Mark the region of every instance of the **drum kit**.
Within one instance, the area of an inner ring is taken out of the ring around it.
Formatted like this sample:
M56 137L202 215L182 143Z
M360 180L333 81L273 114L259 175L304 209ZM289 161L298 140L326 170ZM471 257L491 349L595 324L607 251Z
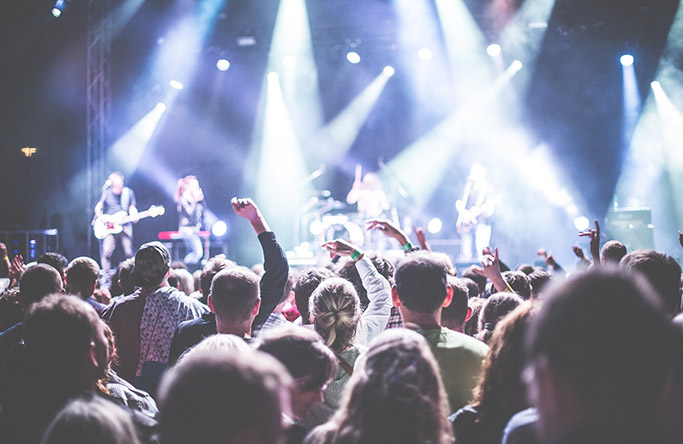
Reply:
M362 215L351 210L349 205L333 198L328 190L315 191L314 194L305 205L301 207L299 217L299 243L309 242L320 245L325 242L340 238L347 240L356 245L362 246L365 238L363 226L364 222Z

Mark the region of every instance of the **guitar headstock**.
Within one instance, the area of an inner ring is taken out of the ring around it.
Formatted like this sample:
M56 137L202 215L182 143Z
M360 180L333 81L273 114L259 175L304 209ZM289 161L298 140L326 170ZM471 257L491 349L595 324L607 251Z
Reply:
M163 206L159 205L152 205L147 211L150 217L156 217L165 214L165 209Z

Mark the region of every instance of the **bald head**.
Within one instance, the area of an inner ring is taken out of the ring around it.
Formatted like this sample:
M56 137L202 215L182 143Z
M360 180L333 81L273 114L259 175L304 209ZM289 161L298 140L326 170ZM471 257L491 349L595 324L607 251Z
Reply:
M55 268L49 265L43 264L37 264L26 269L23 274L20 281L20 299L23 306L27 308L32 304L39 301L47 295L55 293L59 293L63 291L63 284L61 276Z

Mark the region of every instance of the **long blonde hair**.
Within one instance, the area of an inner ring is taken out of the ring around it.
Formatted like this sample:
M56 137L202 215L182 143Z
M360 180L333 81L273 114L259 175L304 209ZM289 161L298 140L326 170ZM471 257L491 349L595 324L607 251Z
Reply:
M310 314L313 319L313 324L316 331L324 340L327 346L337 353L341 353L353 345L361 314L359 298L352 284L343 278L331 278L323 281L311 295L309 305Z
M449 413L447 398L436 361L425 339L417 333L406 329L391 329L382 333L372 341L366 354L362 358L347 387L342 405L330 421L314 430L310 436L312 444L358 444L362 443L385 444L450 444L453 440L451 425L447 418Z

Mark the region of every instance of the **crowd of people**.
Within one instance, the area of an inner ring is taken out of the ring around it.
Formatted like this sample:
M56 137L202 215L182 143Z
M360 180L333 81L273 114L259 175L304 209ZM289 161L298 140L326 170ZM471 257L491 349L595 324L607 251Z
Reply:
M172 263L167 249L158 242L143 243L133 257L119 264L113 279L103 280L99 263L85 256L68 260L58 253L46 253L34 264L26 264L0 243L0 276L10 281L0 300L0 441L4 443L319 444L494 444L679 443L683 438L683 319L681 312L681 267L671 256L651 250L628 251L617 239L602 244L598 227L581 234L590 238L590 259L580 252L582 266L568 273L543 250L546 267L521 265L512 270L505 265L497 248L483 248L480 264L460 271L445 254L430 252L422 231L416 247L399 227L385 219L368 220L367 228L401 247L406 254L396 263L340 238L322 245L334 260L309 268L294 270L257 205L250 198L232 199L232 210L251 225L263 251L263 264L249 269L221 255L209 259L192 275L182 263Z

